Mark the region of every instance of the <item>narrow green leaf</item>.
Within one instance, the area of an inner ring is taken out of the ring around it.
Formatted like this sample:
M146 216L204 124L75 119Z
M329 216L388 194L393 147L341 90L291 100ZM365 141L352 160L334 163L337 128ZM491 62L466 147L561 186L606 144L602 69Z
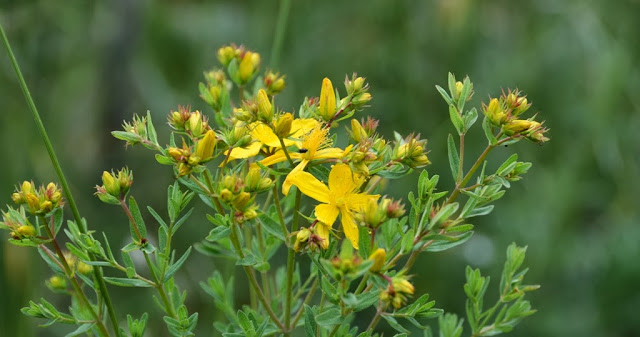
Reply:
M167 282L178 270L184 263L188 257L191 251L191 247L189 247L180 259L173 264L168 268L164 278L163 282Z
M329 309L322 312L315 316L316 323L321 326L326 328L331 327L342 322L344 318L342 316L340 309L334 307Z
M452 135L449 133L447 143L449 162L454 182L458 182L459 172L460 159L457 150L455 142Z
M441 95L447 104L450 105L454 103L453 101L447 92L443 88L438 85L436 85L436 88L437 90Z
M285 234L283 233L281 224L276 221L266 214L264 212L258 216L258 219L263 226L264 229L270 234L283 241L285 240Z
M464 127L465 124L460 114L454 105L449 105L449 112L451 121L457 131L458 134L460 135L465 132Z
M312 310L308 305L304 304L304 311L305 318L304 316L305 321L304 324L305 332L307 337L316 337L317 335L317 324L315 320L315 317Z
M144 221L137 203L132 196L129 199L129 208L133 218L137 225L137 229L142 237L141 238L137 237L137 234L134 227L135 226L130 220L130 229L132 237L134 241L138 241L143 238L146 238L147 235L146 228Z
M127 287L152 287L152 285L148 283L138 279L119 278L115 277L104 277L104 280L108 283L118 286Z

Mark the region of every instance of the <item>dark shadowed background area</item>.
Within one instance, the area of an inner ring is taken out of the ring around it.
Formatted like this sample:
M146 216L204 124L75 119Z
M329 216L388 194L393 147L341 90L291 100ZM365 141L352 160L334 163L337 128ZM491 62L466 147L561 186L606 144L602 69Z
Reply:
M474 106L507 88L521 88L551 129L551 141L541 147L523 142L491 154L496 162L517 150L521 159L535 164L524 180L513 185L491 215L477 219L474 239L445 253L424 254L416 267L415 282L419 292L427 291L444 310L464 315L464 266L481 267L497 283L508 243L528 244L529 281L543 286L529 298L539 312L522 323L511 336L640 336L640 262L640 64L640 1L563 1L451 0L429 1L293 1L277 70L287 74L287 87L277 102L281 108L292 110L307 96L318 96L322 78L328 76L339 88L344 75L355 72L368 78L374 99L366 112L381 120L381 134L391 139L394 130L406 135L414 130L429 139L430 174L440 173L443 190L450 187L445 138L452 131L446 107L433 85L446 86L447 72L470 76L475 85ZM204 70L217 65L216 49L233 41L261 53L264 65L269 65L279 1L77 1L3 0L0 4L0 16L79 203L80 210L93 229L106 232L113 246L125 246L128 237L126 218L116 207L102 204L92 194L103 170L128 165L135 173L134 194L140 203L164 211L166 186L172 181L171 170L156 163L151 153L140 148L126 149L108 133L134 114L151 111L162 138L169 130L161 127L168 112L180 104L211 112L198 97L197 85ZM5 53L0 47L0 143L0 205L8 204L15 184L26 179L41 183L57 180ZM25 318L18 309L43 296L64 309L68 304L63 296L51 293L43 284L50 274L34 250L11 246L0 239L0 327L4 336L61 336L71 331L67 328L37 329L38 320ZM178 281L188 292L189 311L200 311L199 335L211 335L214 312L211 300L198 286L220 264L193 253ZM135 290L110 287L120 315L154 309L148 336L164 336L165 327L150 298L152 289ZM178 251L205 237L210 228L201 211L179 232ZM478 155L486 141L479 126L467 137L467 155ZM414 174L393 185L388 194L404 197L418 177ZM245 294L238 294L237 303L246 303ZM244 274L236 274L237 281L244 284Z

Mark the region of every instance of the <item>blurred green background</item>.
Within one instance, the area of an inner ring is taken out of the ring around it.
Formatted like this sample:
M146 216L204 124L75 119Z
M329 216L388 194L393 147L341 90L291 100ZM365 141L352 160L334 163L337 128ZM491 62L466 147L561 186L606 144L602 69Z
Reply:
M445 138L452 131L445 104L434 88L435 83L445 87L448 70L461 78L468 74L475 83L474 106L507 88L522 88L551 129L551 141L542 147L524 142L494 151L490 159L496 162L517 150L521 159L535 164L523 181L513 185L490 216L476 220L477 232L470 242L445 253L423 255L413 277L419 292L428 291L441 309L464 315L464 265L480 267L497 282L508 243L528 245L529 282L543 285L530 298L538 313L521 324L511 336L640 336L640 204L640 43L640 1L518 0L360 1L293 1L277 70L286 74L288 86L277 102L284 109L296 108L305 96L318 96L322 77L328 76L339 85L345 75L355 71L369 80L374 101L366 112L381 120L381 133L391 139L393 130L406 134L416 130L429 140L431 174L440 173L443 190L450 187ZM103 170L129 165L136 177L133 193L142 204L165 210L165 187L172 179L170 170L157 164L148 150L125 148L108 134L134 113L152 112L162 137L168 130L160 127L168 111L182 104L211 112L198 97L197 86L203 71L217 65L215 51L223 44L235 42L262 53L264 65L269 63L279 5L277 1L77 1L5 0L0 3L0 21L5 28L78 200L80 210L94 229L106 232L113 246L123 246L127 239L126 219L117 208L101 204L92 194ZM0 169L0 204L9 203L14 184L26 179L44 182L56 179L5 52L0 48L0 138L3 148ZM42 283L50 275L34 250L9 246L4 239L0 240L0 325L3 336L59 336L71 331L67 328L38 329L36 320L23 317L18 310L34 298L45 297L62 307L68 305L62 296L50 293ZM189 290L189 309L201 311L199 326L202 335L211 335L214 312L211 301L198 286L219 265L198 254L192 254L179 283ZM151 291L111 288L121 316L152 307ZM179 234L178 250L204 238L210 227L200 213ZM479 127L468 136L468 155L479 154L486 142ZM400 197L415 185L415 174L395 184L389 194ZM156 309L148 336L162 336L166 332ZM238 273L235 279L245 283L244 275Z

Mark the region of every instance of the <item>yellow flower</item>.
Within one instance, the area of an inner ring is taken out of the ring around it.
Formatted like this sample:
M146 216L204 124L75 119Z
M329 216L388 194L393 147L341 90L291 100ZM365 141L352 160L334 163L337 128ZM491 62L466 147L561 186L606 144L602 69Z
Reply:
M342 227L346 237L350 240L354 248L358 249L358 241L359 235L358 226L354 219L354 211L358 212L371 200L377 200L380 195L369 195L357 192L361 182L354 175L349 166L343 163L334 165L329 175L328 186L321 182L311 174L307 172L301 171L294 172L287 177L291 183L299 188L302 193L322 203L316 206L315 211L316 218L321 222L327 224L330 228L340 214L341 217Z
M265 146L273 148L282 148L279 139L272 129L266 124L259 122L255 122L245 126L249 131L249 133L254 141L245 147L236 147L231 150L231 154L229 156L229 161L237 159L246 159L258 155L262 147ZM292 132L291 138L300 138L319 124L315 119L296 119L291 122L291 127L290 132ZM286 146L294 145L295 141L289 139L283 139ZM228 151L225 151L225 156L228 155Z
M300 160L299 164L291 171L283 184L282 190L284 194L287 194L291 184L289 177L296 172L303 171L311 160L330 159L336 159L341 158L350 151L351 146L344 150L337 148L327 148L332 143L328 138L329 129L324 127L318 123L313 130L306 135L301 143L297 145L300 151L296 152L289 152L289 155L292 160ZM272 165L287 160L286 156L283 150L278 150L277 152L259 162L266 166Z

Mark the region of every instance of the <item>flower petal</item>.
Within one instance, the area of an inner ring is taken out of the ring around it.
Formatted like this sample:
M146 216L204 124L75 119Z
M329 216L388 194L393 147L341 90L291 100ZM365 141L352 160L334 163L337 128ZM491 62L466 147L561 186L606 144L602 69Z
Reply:
M229 150L225 151L225 156L229 156L228 162L237 159L244 159L255 156L259 153L262 146L261 142L254 142L243 148L240 147L232 148L230 156L228 151Z
M338 198L352 192L356 188L358 187L354 180L353 173L351 169L347 164L340 163L335 165L334 165L329 175L329 180L328 185L330 190L334 197Z
M310 118L308 119L297 119L293 120L291 130L292 134L291 137L295 138L299 138L311 131L319 122L314 119Z
M341 158L345 155L345 151L339 148L325 148L327 149L318 150L313 157L313 159L324 159Z
M359 212L368 204L370 200L379 200L380 195L357 194L353 193L354 194L348 194L345 199L345 205L350 209Z
M283 194L287 195L292 184L290 179L289 178L291 175L304 170L309 162L308 160L304 159L303 159L286 177L282 187Z
M292 174L289 174L288 178L291 183L299 188L301 192L310 197L320 202L325 203L329 203L329 188L311 174L303 171L299 171Z
M265 166L268 166L276 164L287 160L285 153L281 150L279 150L272 155L261 160L260 163ZM293 159L298 159L302 156L298 153L294 152L289 152L290 157Z
M339 212L339 208L335 206L328 204L320 204L316 206L315 211L316 218L321 222L329 226L332 226L338 216Z
M327 249L329 245L330 231L331 227L321 222L318 222L315 227L315 234L323 240L320 242L320 246L324 249Z
M342 226L346 238L350 240L354 248L358 250L359 232L358 226L356 223L351 212L345 208L340 209L341 214L341 218Z

